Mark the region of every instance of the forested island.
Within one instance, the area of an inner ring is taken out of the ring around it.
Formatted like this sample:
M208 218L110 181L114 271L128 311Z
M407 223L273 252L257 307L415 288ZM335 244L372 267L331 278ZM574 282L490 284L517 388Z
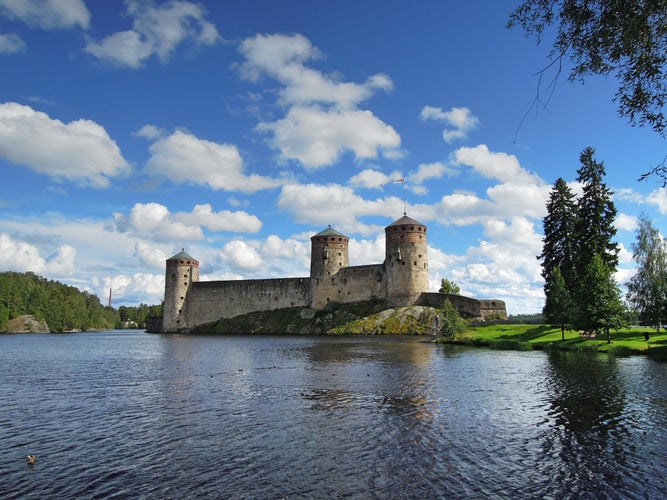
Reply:
M69 332L99 330L115 328L144 328L148 317L162 314L162 305L152 306L141 304L135 307L122 306L116 310L112 307L102 305L99 298L95 295L72 286L44 278L33 273L3 272L0 276L0 332L27 331L54 332Z

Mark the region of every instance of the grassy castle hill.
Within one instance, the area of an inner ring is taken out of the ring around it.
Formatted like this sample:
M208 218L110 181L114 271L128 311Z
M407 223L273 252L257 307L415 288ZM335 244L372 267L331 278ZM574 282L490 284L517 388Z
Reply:
M433 308L418 306L391 308L383 301L369 301L353 304L332 304L320 311L299 307L247 314L202 325L193 329L193 333L280 334L376 335L420 335L434 337L435 314L441 312ZM565 330L565 340L561 339L561 329L543 324L531 324L500 322L489 322L469 325L466 331L451 337L440 336L436 342L440 343L509 350L553 350L604 353L623 356L632 355L646 355L656 360L667 361L667 333L663 329L659 334L647 327L612 331L611 336L612 342L608 344L605 335L594 337L584 336L573 330ZM644 338L647 332L650 339Z
M542 324L524 324L490 323L472 326L465 332L450 339L440 338L440 342L463 345L488 347L495 349L524 350L555 350L605 353L623 356L639 354L646 355L655 360L667 361L667 332L663 329L658 333L649 327L631 328L611 332L611 343L607 343L606 337L602 334L595 337L583 336L577 331L565 330L565 340L562 340L560 328ZM650 334L647 341L645 337L646 333Z

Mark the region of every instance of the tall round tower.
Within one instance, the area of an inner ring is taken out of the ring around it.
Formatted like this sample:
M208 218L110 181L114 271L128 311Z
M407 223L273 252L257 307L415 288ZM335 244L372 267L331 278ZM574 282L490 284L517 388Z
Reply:
M191 282L199 282L199 262L182 250L182 251L166 260L165 291L163 311L163 331L170 332L174 332L187 326L182 310Z
M405 306L412 305L422 292L428 292L429 287L426 226L405 215L385 228L386 240L386 249L385 266L387 278L387 301L396 306Z
M330 299L335 296L334 292L336 288L336 275L341 268L349 267L349 259L348 248L349 238L330 227L318 233L311 238L310 296L312 309L322 309Z

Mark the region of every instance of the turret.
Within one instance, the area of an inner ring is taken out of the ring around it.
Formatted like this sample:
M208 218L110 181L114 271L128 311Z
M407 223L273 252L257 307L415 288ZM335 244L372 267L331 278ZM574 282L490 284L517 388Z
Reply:
M387 278L387 301L396 306L403 306L412 305L422 292L428 292L429 282L426 231L426 226L405 215L385 228L386 240L386 249L385 266Z
M183 312L183 305L191 283L199 281L199 262L182 250L181 252L166 260L165 291L163 314L163 330L167 332L174 332L187 326Z
M336 275L341 268L349 267L349 259L348 248L349 238L330 227L311 237L311 253L310 286L311 307L321 310L334 295L336 287Z

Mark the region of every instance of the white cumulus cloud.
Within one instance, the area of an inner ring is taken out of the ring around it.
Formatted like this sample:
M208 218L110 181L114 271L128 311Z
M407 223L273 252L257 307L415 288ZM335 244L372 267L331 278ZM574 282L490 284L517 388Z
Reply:
M448 111L445 111L440 108L427 105L423 107L420 113L420 119L424 121L433 120L445 123L448 127L443 132L443 138L448 144L456 139L461 139L466 137L468 132L478 127L479 123L478 118L474 116L468 108L462 107L455 107Z
M186 1L171 0L156 6L151 1L127 0L127 15L133 19L132 29L112 34L98 42L90 39L85 50L99 59L108 61L119 66L138 68L155 54L162 63L167 62L178 45L188 40L198 45L213 45L221 39L215 25L206 20L206 13L202 5Z
M91 16L83 0L0 0L0 14L14 20L19 20L31 26L47 30L62 28L69 28L78 26L84 29L89 27Z
M0 34L0 54L7 54L23 52L26 50L26 45L24 41L17 35L12 33L6 34Z
M92 121L82 119L67 123L52 119L46 113L35 111L30 107L11 102L0 104L0 156L16 164L24 165L37 172L61 179L71 180L81 184L99 188L108 187L110 178L127 174L130 168L117 145L109 136L103 127Z
M176 183L188 183L206 185L215 190L238 191L248 193L279 186L281 181L257 175L245 175L244 170L243 160L236 146L228 144L221 144L201 139L182 131L177 131L167 137L159 139L152 144L149 149L151 156L146 165L146 170L151 173L164 176Z
M257 82L265 76L276 80L281 87L278 93L278 103L288 109L284 118L273 121L262 121L256 128L259 132L272 134L268 143L278 151L282 160L298 160L305 168L318 168L334 164L344 152L352 152L358 160L376 158L380 155L392 159L401 156L399 134L368 110L359 109L359 105L378 91L392 91L393 83L387 75L375 74L362 83L346 82L337 74L325 74L310 67L305 64L321 56L319 50L301 34L290 35L274 34L257 36L244 40L240 45L239 50L246 60L238 67L242 78Z

